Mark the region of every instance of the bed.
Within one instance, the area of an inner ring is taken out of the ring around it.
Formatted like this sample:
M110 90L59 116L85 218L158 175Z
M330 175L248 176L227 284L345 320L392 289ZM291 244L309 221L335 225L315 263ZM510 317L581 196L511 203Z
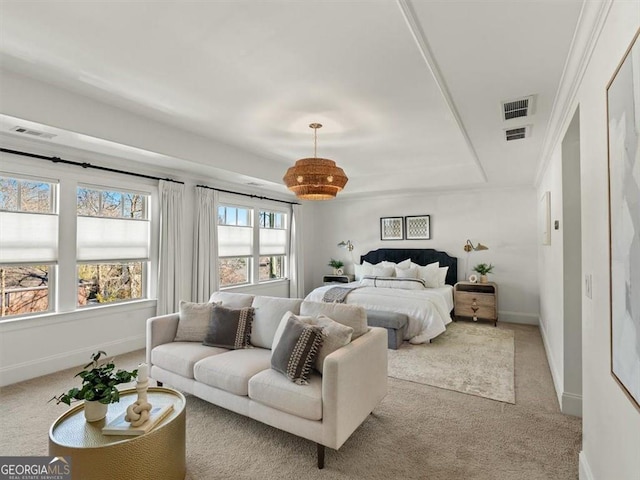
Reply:
M448 324L452 321L450 313L453 309L453 286L457 281L457 259L444 252L431 249L384 249L371 251L361 257L361 264L367 263L375 265L387 262L398 264L408 259L414 264L425 266L438 262L441 267L448 267L444 286L406 290L401 288L387 288L383 281L377 282L375 277L366 277L366 282L360 280L346 285L346 288L352 288L344 298L344 303L359 305L369 310L382 311L390 311L407 315L408 323L404 339L416 344L428 342L445 331ZM336 285L327 285L315 289L307 296L306 300L321 302L329 290ZM361 286L364 282L369 286Z

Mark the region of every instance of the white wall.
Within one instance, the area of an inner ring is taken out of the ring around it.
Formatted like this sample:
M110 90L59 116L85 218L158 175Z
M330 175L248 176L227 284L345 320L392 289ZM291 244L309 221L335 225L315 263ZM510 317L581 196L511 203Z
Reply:
M610 324L608 210L608 188L606 87L640 25L640 4L636 1L616 1L612 5L579 89L578 100L580 106L582 207L583 273L592 275L593 299L582 297L583 324L583 449L581 453L580 476L581 480L640 479L640 412L625 395L610 373Z
M498 283L500 320L505 321L537 324L539 303L537 277L536 193L534 188L523 188L430 193L406 195L344 199L317 203L312 207L314 229L312 238L308 238L305 253L307 269L307 290L322 283L322 276L332 271L327 265L331 257L344 260L348 271L353 271L353 261L358 262L361 255L378 248L431 248L444 251L458 258L458 279L464 279L467 254L462 249L467 239L487 245L490 250L473 252L469 256L469 274L473 265L483 262L494 264L495 270L489 279ZM380 241L380 217L418 215L431 214L431 240ZM336 246L341 240L351 240L355 246L352 257L343 249Z
M538 187L537 198L538 221L542 223L544 214L541 200L544 192L550 192L551 208L551 224L557 219L562 227L558 230L551 229L551 245L543 245L540 238L537 243L539 263L538 268L540 291L540 327L554 383L560 402L564 383L563 313L564 309L563 288L563 240L564 220L562 216L562 158L561 145L553 151L551 159Z
M606 87L640 25L640 3L628 1L615 1L611 6L583 75L577 88L576 98L571 104L571 113L579 107L580 131L580 173L581 199L582 275L592 277L592 298L587 298L583 276L579 281L581 285L582 327L582 387L583 447L580 457L580 480L640 479L640 413L615 382L610 372L610 326L608 208L608 187ZM558 143L550 156L538 188L538 198L546 191L551 191L552 220L560 219L560 231L552 230L552 244L539 247L540 301L541 310L540 324L557 392L561 401L566 388L576 383L567 377L566 351L570 347L565 338L567 325L564 316L567 311L563 296L567 282L563 270L567 263L563 250L563 232L570 224L563 216L563 186L574 179L563 179L562 140L570 129L571 116L567 115L557 137Z

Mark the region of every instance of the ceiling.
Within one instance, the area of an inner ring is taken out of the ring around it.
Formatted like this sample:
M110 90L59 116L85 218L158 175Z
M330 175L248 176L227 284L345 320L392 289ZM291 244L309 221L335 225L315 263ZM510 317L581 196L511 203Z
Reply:
M503 0L433 1L410 0L332 1L135 1L0 1L0 64L5 79L14 74L43 82L167 127L164 143L90 128L91 124L74 128L22 114L0 99L0 130L5 138L20 135L9 130L17 124L57 134L51 142L130 159L242 183L259 183L264 189L286 192L280 179L296 159L313 155L313 133L308 123L319 122L325 126L318 132L318 156L334 159L350 179L341 196L415 190L477 188L533 184L553 105L582 6L582 0L544 1ZM167 138L187 136L240 152L240 157L207 156L189 148L171 150ZM503 122L500 102L534 94L533 115ZM530 125L530 137L506 143L504 129Z

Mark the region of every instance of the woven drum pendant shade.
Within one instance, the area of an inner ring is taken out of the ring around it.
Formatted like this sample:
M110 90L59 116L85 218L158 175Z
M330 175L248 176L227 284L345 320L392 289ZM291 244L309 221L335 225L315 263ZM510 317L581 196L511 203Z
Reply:
M329 159L313 157L314 158L305 158L297 160L294 166L290 167L283 178L284 182L289 189L295 193L298 198L310 200L326 200L335 198L338 192L342 191L348 180L342 168L338 167L334 161ZM315 153L316 137L317 129L322 125L314 123L309 126L314 129L314 155Z

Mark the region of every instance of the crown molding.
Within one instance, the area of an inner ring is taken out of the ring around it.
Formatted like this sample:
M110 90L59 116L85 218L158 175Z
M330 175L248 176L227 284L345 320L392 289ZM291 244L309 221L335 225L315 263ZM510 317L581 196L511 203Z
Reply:
M546 131L534 184L538 187L547 168L554 148L562 138L567 126L576 108L576 100L578 91L611 7L614 0L584 0L560 81L553 105L549 123Z

